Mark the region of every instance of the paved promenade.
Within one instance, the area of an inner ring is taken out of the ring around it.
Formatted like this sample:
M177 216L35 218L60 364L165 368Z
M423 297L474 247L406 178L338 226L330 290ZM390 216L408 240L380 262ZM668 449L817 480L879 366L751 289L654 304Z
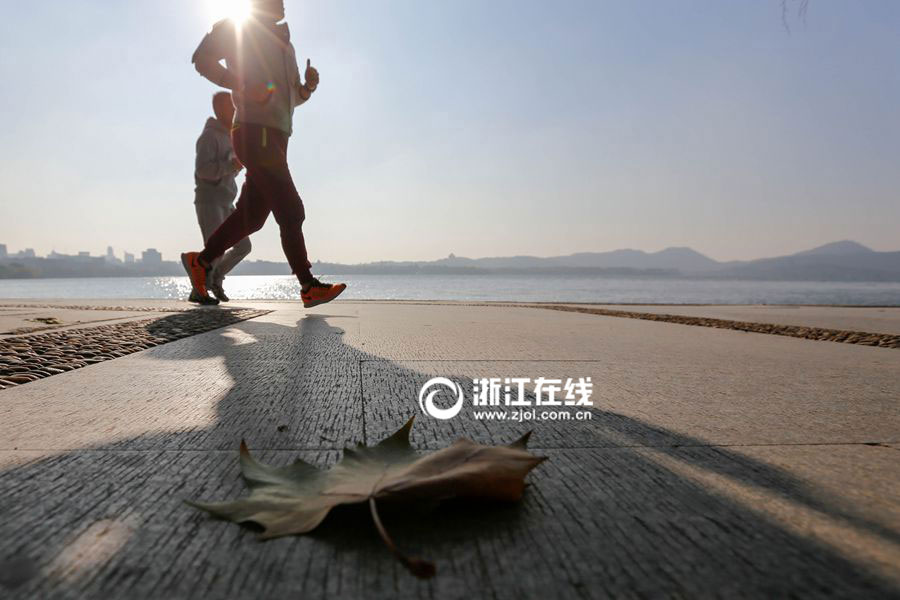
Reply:
M450 598L761 597L897 597L900 592L900 350L548 309L438 303L338 302L305 312L299 304L231 302L244 320L199 334L183 325L187 304L131 302L52 303L0 301L1 344L22 344L24 326L35 336L77 331L131 331L148 318L144 349L0 390L0 598ZM532 428L531 449L549 459L533 470L523 500L514 506L452 503L430 512L382 515L386 526L403 550L435 561L438 574L426 582L411 577L383 546L365 509L336 509L312 535L257 542L254 532L188 508L183 499L223 500L246 493L238 474L237 447L242 438L263 461L286 464L299 457L324 467L334 464L345 445L376 443L416 414L411 443L422 450L441 448L462 436L484 443L507 443ZM593 408L590 421L481 422L466 411L444 422L419 414L417 395L422 383L437 375L465 383L479 377L593 378ZM806 322L789 323L789 309L744 308L693 307L683 314L840 329L900 333L900 312L895 309L821 309L796 313Z

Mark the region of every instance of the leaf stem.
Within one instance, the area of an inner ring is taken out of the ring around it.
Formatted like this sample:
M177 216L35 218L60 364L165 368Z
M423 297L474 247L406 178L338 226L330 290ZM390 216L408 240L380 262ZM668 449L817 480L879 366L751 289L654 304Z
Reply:
M381 538L387 547L396 557L411 573L417 577L425 579L433 577L436 573L436 569L434 564L426 560L405 555L396 545L388 534L381 521L378 513L374 496L369 496L369 503L371 514L376 528Z

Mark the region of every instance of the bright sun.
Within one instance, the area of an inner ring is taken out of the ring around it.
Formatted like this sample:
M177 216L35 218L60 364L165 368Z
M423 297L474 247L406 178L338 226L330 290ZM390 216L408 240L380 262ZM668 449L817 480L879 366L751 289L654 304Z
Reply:
M245 21L251 14L251 0L208 0L213 16L217 20L227 18L231 19L239 24Z

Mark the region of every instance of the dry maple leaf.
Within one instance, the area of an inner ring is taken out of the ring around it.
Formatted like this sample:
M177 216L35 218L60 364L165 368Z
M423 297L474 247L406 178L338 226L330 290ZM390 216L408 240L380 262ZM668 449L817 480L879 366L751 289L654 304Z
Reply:
M218 517L239 523L252 522L263 527L262 539L309 532L319 525L334 506L368 502L376 528L390 550L418 577L432 577L436 571L431 562L404 556L389 537L378 516L376 500L403 502L428 502L454 498L477 498L508 501L519 500L525 487L524 476L546 458L530 454L525 448L531 432L507 446L485 446L463 439L430 454L419 454L410 446L409 435L413 422L411 418L400 430L375 446L346 449L342 461L325 472L301 460L284 467L271 467L253 460L243 440L240 449L241 472L251 491L249 496L232 502L214 503L187 502L192 506L209 512Z

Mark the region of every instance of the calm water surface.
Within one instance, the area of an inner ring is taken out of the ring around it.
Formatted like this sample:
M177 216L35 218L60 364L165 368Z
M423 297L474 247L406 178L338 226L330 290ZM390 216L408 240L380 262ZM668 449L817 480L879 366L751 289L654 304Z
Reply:
M728 281L551 276L493 275L489 276L403 275L359 275L329 276L323 273L322 280L347 282L349 286L342 299L363 299L539 301L619 303L780 304L823 304L900 305L900 283L744 281ZM0 280L0 298L109 299L182 299L188 297L189 285L186 277L137 277L133 278L99 278ZM290 300L299 298L299 284L292 276L231 276L225 282L226 292L234 299L263 299Z

